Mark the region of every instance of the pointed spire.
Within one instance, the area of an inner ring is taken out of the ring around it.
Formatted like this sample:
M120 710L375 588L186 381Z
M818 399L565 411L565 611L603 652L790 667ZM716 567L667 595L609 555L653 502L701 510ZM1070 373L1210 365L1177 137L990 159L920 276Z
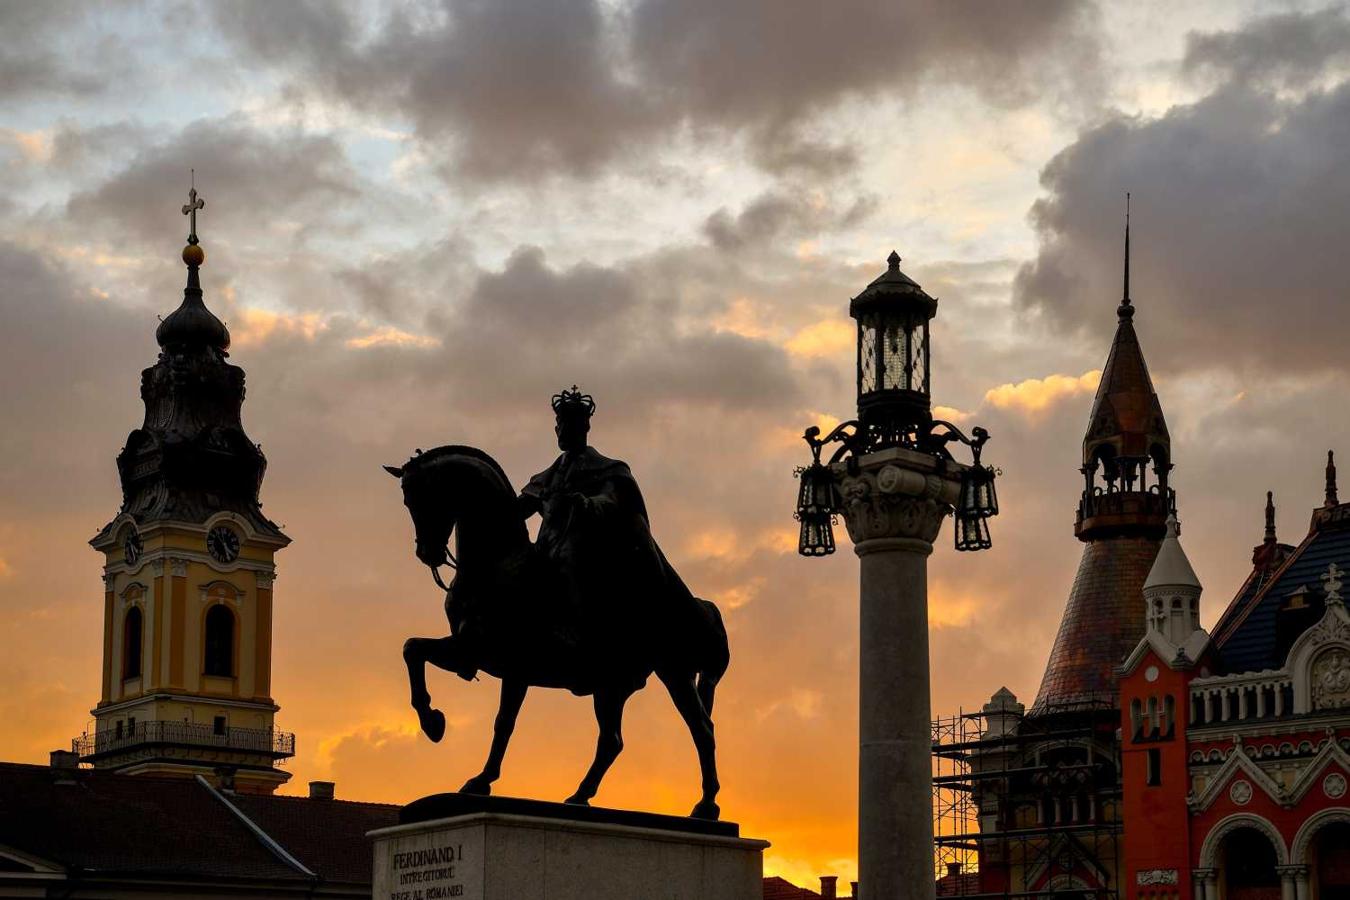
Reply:
M1122 300L1118 308L1118 327L1104 367L1089 420L1089 429L1084 442L1084 464L1094 468L1093 456L1103 443L1112 444L1112 458L1132 458L1139 460L1155 456L1155 448L1161 448L1166 455L1170 448L1170 440L1160 406L1133 325L1134 309L1130 295L1130 194L1127 193ZM1170 465L1164 465L1161 475L1165 478Z
M1337 492L1336 474L1336 470L1334 462L1334 451L1328 449L1325 475L1326 479L1325 488L1325 501L1324 505L1327 507L1333 507L1339 504Z
M1265 510L1265 526L1264 539L1266 543L1275 543L1277 539L1276 533L1275 516L1275 507L1273 503L1273 492L1268 490L1267 494Z
M1123 282L1122 302L1118 308L1118 316L1123 319L1131 318L1134 313L1130 296L1130 195L1127 191L1126 200L1125 236L1124 251Z

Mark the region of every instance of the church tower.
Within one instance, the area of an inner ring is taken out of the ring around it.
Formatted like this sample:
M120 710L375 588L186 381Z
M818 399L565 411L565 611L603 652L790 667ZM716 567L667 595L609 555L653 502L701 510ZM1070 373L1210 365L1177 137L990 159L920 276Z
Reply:
M196 212L205 206L193 188L183 212L191 216L190 236L182 255L188 271L182 304L157 327L158 361L141 374L144 425L131 432L116 461L122 488L121 512L90 541L105 557L102 695L93 711L95 731L74 740L80 760L123 773L214 777L242 791L271 792L291 776L276 765L294 754L294 736L275 729L271 685L274 554L290 541L261 511L259 492L267 461L242 428L245 372L227 361L230 336L226 326L205 306L198 273L206 258L195 232Z
M1083 443L1081 471L1085 481L1073 530L1085 547L1032 713L1038 714L1113 707L1118 704L1116 668L1138 643L1139 628L1138 603L1166 529L1166 519L1175 512L1175 493L1168 484L1171 470L1170 436L1134 328L1129 285L1129 222L1126 216L1124 286L1116 333L1101 377Z

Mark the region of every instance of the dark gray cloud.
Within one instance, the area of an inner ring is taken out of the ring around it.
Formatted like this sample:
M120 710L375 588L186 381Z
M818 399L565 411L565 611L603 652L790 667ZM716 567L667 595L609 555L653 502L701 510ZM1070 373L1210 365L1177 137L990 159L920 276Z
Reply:
M66 208L70 216L95 224L125 241L129 235L163 244L168 234L187 233L172 212L184 202L188 169L197 169L209 207L202 213L203 231L212 223L241 235L259 232L278 219L308 222L330 229L342 227L342 200L357 197L361 183L336 139L304 133L264 133L235 118L197 121L160 142L144 145L125 167L94 187L71 194ZM220 200L212 204L211 195L219 195Z
M589 175L636 145L648 145L686 132L748 135L754 160L771 171L837 174L850 166L854 152L842 141L813 132L810 119L849 98L911 93L925 83L955 83L972 87L997 103L1023 103L1052 84L1066 57L1072 57L1083 85L1094 45L1088 9L1068 2L1013 2L970 10L942 2L896 5L857 0L841 3L734 3L643 0L614 9L593 0L565 4L522 0L449 0L429 7L400 8L372 24L324 4L225 3L212 10L226 38L263 62L292 72L291 90L300 96L315 88L335 102L402 114L439 158L469 178L514 178L558 174Z
M37 517L84 509L87 496L116 478L110 463L128 430L138 421L136 396L108 397L104 385L112 379L135 383L141 367L154 361L153 318L103 300L58 262L26 248L0 240L0 328L0 373L7 387L0 394L0 419L11 424L0 432L0 497L4 497L7 517L24 508ZM60 478L42 479L36 473L60 470Z
M106 37L83 46L81 54L71 54L62 44L62 34L71 30L71 23L77 21L89 11L88 7L73 0L53 0L39 3L13 2L0 3L0 33L4 38L0 43L0 108L35 98L59 95L92 95L108 88L110 76L116 73L126 74L126 67L117 63L118 54L126 49L118 47L116 41Z
M1312 13L1287 13L1259 19L1236 31L1188 34L1182 70L1189 73L1252 83L1305 85L1326 76L1329 67L1350 63L1350 17L1344 4L1338 4Z
M1244 82L1235 75L1204 98L1153 119L1115 118L1085 133L1050 162L1041 173L1045 194L1031 212L1040 240L1039 255L1018 274L1015 297L1023 309L1040 313L1059 329L1077 330L1108 317L1121 292L1123 199L1126 190L1134 193L1132 290L1141 313L1160 327L1152 359L1166 368L1225 366L1282 371L1344 366L1343 334L1348 323L1342 255L1350 218L1350 82L1301 94L1276 94ZM1306 46L1330 25L1310 15L1298 29L1281 19L1281 33L1302 35L1303 43L1247 41L1247 31L1210 41L1273 54L1263 65L1277 67L1288 57L1309 58L1318 54ZM1255 22L1250 31L1260 37L1272 26L1269 20ZM1198 37L1191 47L1211 45ZM1239 62L1243 72L1255 63Z
M833 198L813 200L799 189L775 188L758 195L735 214L723 206L707 217L702 232L717 249L727 252L740 252L760 247L777 238L797 239L832 230L852 228L863 222L878 206L878 198L868 195L845 200L841 208Z
M549 267L539 248L520 248L498 272L484 272L468 298L445 319L445 374L454 382L460 407L480 414L492 410L537 408L541 398L574 381L601 396L616 418L643 420L664 403L731 409L759 415L789 409L799 399L797 381L784 350L771 343L711 329L706 323L690 323L681 311L679 281L655 278L643 260L615 269L583 263L560 271Z

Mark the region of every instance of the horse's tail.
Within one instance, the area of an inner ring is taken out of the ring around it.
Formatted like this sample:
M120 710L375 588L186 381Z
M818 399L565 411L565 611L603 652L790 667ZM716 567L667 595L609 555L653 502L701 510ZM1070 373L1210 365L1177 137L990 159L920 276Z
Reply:
M708 621L709 626L706 643L697 675L697 692L706 713L712 715L716 686L729 667L729 644L726 629L718 607L710 601L696 598Z

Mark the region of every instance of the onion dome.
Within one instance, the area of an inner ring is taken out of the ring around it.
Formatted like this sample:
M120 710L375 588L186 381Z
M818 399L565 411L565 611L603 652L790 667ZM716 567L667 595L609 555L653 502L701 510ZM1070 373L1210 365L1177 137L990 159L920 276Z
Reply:
M162 349L172 346L204 347L223 352L230 347L230 335L226 325L205 306L199 280L199 267L204 261L205 255L198 243L191 243L183 250L183 258L188 267L188 277L181 305L173 312L163 319L156 332L156 341Z

